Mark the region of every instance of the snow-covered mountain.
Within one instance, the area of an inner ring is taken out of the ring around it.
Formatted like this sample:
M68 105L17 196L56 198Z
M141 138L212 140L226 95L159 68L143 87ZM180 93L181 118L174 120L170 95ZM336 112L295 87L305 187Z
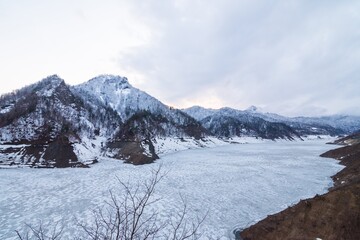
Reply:
M253 105L244 111L227 108L222 108L217 110L213 109L208 109L196 106L182 110L202 123L202 125L216 135L216 130L221 126L229 124L229 118L233 119L233 121L238 122L234 125L238 126L246 124L247 122L254 123L259 119L272 123L284 124L293 129L299 136L312 135L335 135L348 134L360 129L360 117L356 116L329 116L316 118L312 117L296 117L292 118L283 116L273 113L263 112ZM238 135L255 134L245 130L245 127L242 132L233 128L235 127L229 127L228 133L232 133L229 135ZM215 122L217 118L219 122ZM222 129L224 132L224 127Z
M145 92L131 86L128 81L127 78L113 75L102 75L92 79L87 82L73 87L73 92L77 93L77 95L85 101L92 101L96 100L95 105L97 105L100 101L104 106L108 106L118 113L124 123L127 121L135 114L141 112L146 112L153 115L160 115L177 125L183 125L196 124L193 118L179 110L168 106L162 103L158 100Z
M299 122L312 125L316 124L323 125L327 125L333 127L333 128L342 130L345 134L349 134L355 131L356 131L360 130L360 116L338 115L333 115L333 116L311 117L299 117L291 118L291 122Z
M110 108L117 113L123 122L123 124L117 132L112 137L107 144L109 156L125 159L135 164L138 164L151 162L158 157L154 149L154 142L156 142L156 138L162 138L171 137L182 138L186 137L194 140L198 140L207 135L205 129L194 119L182 111L167 106L148 94L130 85L127 78L118 76L108 75L102 75L92 79L87 82L73 87L73 92L85 102L93 102L90 104L95 106L100 104Z
M48 77L37 83L26 87L13 93L1 96L0 103L0 140L2 144L0 148L0 161L13 164L26 164L40 166L54 166L58 167L79 166L84 162L96 160L97 156L104 154L110 157L122 159L135 164L149 163L158 158L154 145L156 139L161 137L186 138L190 141L198 141L206 135L206 131L196 120L179 110L170 108L151 96L131 86L126 79L118 76L104 75L94 78L83 84L72 87L66 85L64 81L56 75Z
M260 117L254 115L247 111L242 111L230 108L222 108L218 110L211 109L207 109L197 106L182 110L197 119L209 132L218 137L233 137L237 136L240 137L245 136L258 137L268 139L287 139L292 140L295 138L300 138L299 134L286 124L277 122L267 121Z
M153 97L142 91L131 86L126 77L115 76L111 75L101 75L81 84L73 87L73 91L77 92L79 96L88 101L88 96L91 96L100 102L106 106L110 106L115 111L116 111L124 122L132 116L136 112L144 110L154 113L158 113L165 114L170 112L169 108Z
M317 117L294 117L292 118L283 116L273 113L264 112L253 106L244 111L254 116L260 117L268 121L275 122L281 122L286 124L298 130L302 134L327 134L332 135L345 134L349 134L360 129L360 116L338 115L327 116Z
M95 139L102 132L113 131L113 121L116 116L107 111L99 112L92 112L83 101L73 94L63 80L56 75L48 77L37 83L26 87L13 93L1 96L0 107L2 110L0 116L0 141L6 144L1 146L0 152L1 156L1 161L6 162L45 166L50 166L65 167L77 165L89 159L83 159L79 152L79 148L85 148L91 151L89 148L97 148L94 144L87 147L85 139Z
M58 75L52 75L36 83L11 93L0 96L0 164L25 164L41 167L60 167L87 166L83 163L96 161L97 157L103 155L135 164L151 163L158 158L158 154L178 149L185 149L189 147L208 146L225 138L247 136L268 139L285 139L292 140L308 134L341 134L360 128L360 117L339 116L316 118L289 118L274 114L261 112L255 106L243 111L229 108L213 109L207 109L197 106L182 111L167 106L148 94L132 86L125 77L109 75L102 75L76 86L68 86Z
M213 115L218 112L218 110L209 108L204 108L200 106L195 106L185 109L183 109L181 110L194 118L198 121L200 121L205 118L210 116Z

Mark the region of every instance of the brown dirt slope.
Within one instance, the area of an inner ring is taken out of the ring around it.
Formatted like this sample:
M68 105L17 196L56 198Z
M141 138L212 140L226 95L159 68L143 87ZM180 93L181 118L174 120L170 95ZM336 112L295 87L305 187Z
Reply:
M355 133L346 137L339 139L333 142L335 143L332 144L345 145L352 145L360 143L360 132L356 133Z
M331 189L336 189L342 187L353 184L360 184L360 142L358 144L347 146L333 150L331 150L321 155L322 157L326 157L333 158L340 160L341 164L346 166L345 168L332 177L334 181L334 187Z
M309 239L313 240L317 238L325 240L360 240L360 143L356 143L352 142L353 145L344 147L329 151L320 156L335 158L341 160L341 164L347 166L333 177L334 183L334 187L326 194L309 199L300 201L298 204L279 213L269 216L256 224L242 231L240 234L243 240L275 240L279 239L284 240L288 239L297 240Z

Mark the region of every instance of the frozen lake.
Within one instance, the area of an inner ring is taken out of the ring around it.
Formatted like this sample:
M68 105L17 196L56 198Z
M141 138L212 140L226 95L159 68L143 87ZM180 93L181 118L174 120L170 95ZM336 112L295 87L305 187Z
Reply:
M235 227L244 227L303 199L326 192L332 184L330 176L343 168L334 160L317 157L322 153L336 146L326 145L324 139L301 142L266 142L246 144L234 144L211 148L182 151L164 156L154 164L142 166L135 166L124 164L120 161L104 159L89 169L0 169L1 190L0 195L0 239L15 239L15 230L21 230L25 223L36 224L41 220L45 223L61 222L64 226L64 240L69 238L75 234L74 218L84 220L89 218L93 209L102 205L109 196L109 191L118 185L116 176L125 181L135 182L149 176L152 169L161 164L168 173L157 188L157 195L163 199L155 204L161 211L161 216L172 214L179 209L180 195L185 198L191 215L201 215L209 212L201 228L204 239L229 239Z

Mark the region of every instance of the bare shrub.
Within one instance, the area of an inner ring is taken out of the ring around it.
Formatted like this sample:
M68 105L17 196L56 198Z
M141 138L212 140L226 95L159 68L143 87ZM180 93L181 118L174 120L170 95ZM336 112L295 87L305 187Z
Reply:
M62 224L56 223L54 227L45 226L41 221L37 226L33 226L29 224L26 224L26 231L21 233L20 231L16 231L17 237L21 240L59 240L62 238L63 228Z
M161 200L155 196L156 187L165 175L161 171L161 166L157 170L152 170L152 174L149 179L134 185L129 182L123 182L118 177L119 189L111 190L109 201L107 201L104 207L97 209L93 211L93 219L90 223L83 223L78 221L79 231L83 234L77 239L106 240L137 240L156 239L173 240L198 239L201 235L199 232L199 228L206 216L193 218L188 218L189 209L184 198L181 197L182 203L181 210L170 215L164 218L164 216L160 217L160 213L156 208L155 203ZM22 237L17 231L19 239L24 240L32 239L41 240L51 240L60 239L62 230L57 234L48 236L41 225L36 229L28 225L35 238Z
M87 236L94 240L106 239L111 240L134 240L157 239L182 240L183 239L196 239L200 236L198 230L205 217L196 219L195 223L187 220L188 208L186 203L182 197L183 206L181 212L175 213L166 219L159 219L159 212L151 206L162 199L155 198L155 193L156 187L165 175L161 171L161 166L157 169L152 171L152 175L150 179L132 186L129 182L125 183L118 179L122 192L116 194L110 190L110 201L106 203L106 207L94 211L94 222L92 225L80 224L81 228L85 231Z

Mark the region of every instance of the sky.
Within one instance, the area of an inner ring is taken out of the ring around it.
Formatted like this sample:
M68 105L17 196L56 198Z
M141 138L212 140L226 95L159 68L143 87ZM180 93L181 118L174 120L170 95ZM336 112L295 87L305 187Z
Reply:
M52 74L57 74L71 85L79 84L101 74L113 74L127 77L132 85L148 93L168 105L181 108L197 105L209 108L233 107L242 110L254 105L267 112L273 112L289 116L316 116L334 114L345 114L360 115L360 1L319 0L315 1L305 0L300 1L292 0L273 1L263 0L72 0L0 0L0 94L9 92L40 80Z

